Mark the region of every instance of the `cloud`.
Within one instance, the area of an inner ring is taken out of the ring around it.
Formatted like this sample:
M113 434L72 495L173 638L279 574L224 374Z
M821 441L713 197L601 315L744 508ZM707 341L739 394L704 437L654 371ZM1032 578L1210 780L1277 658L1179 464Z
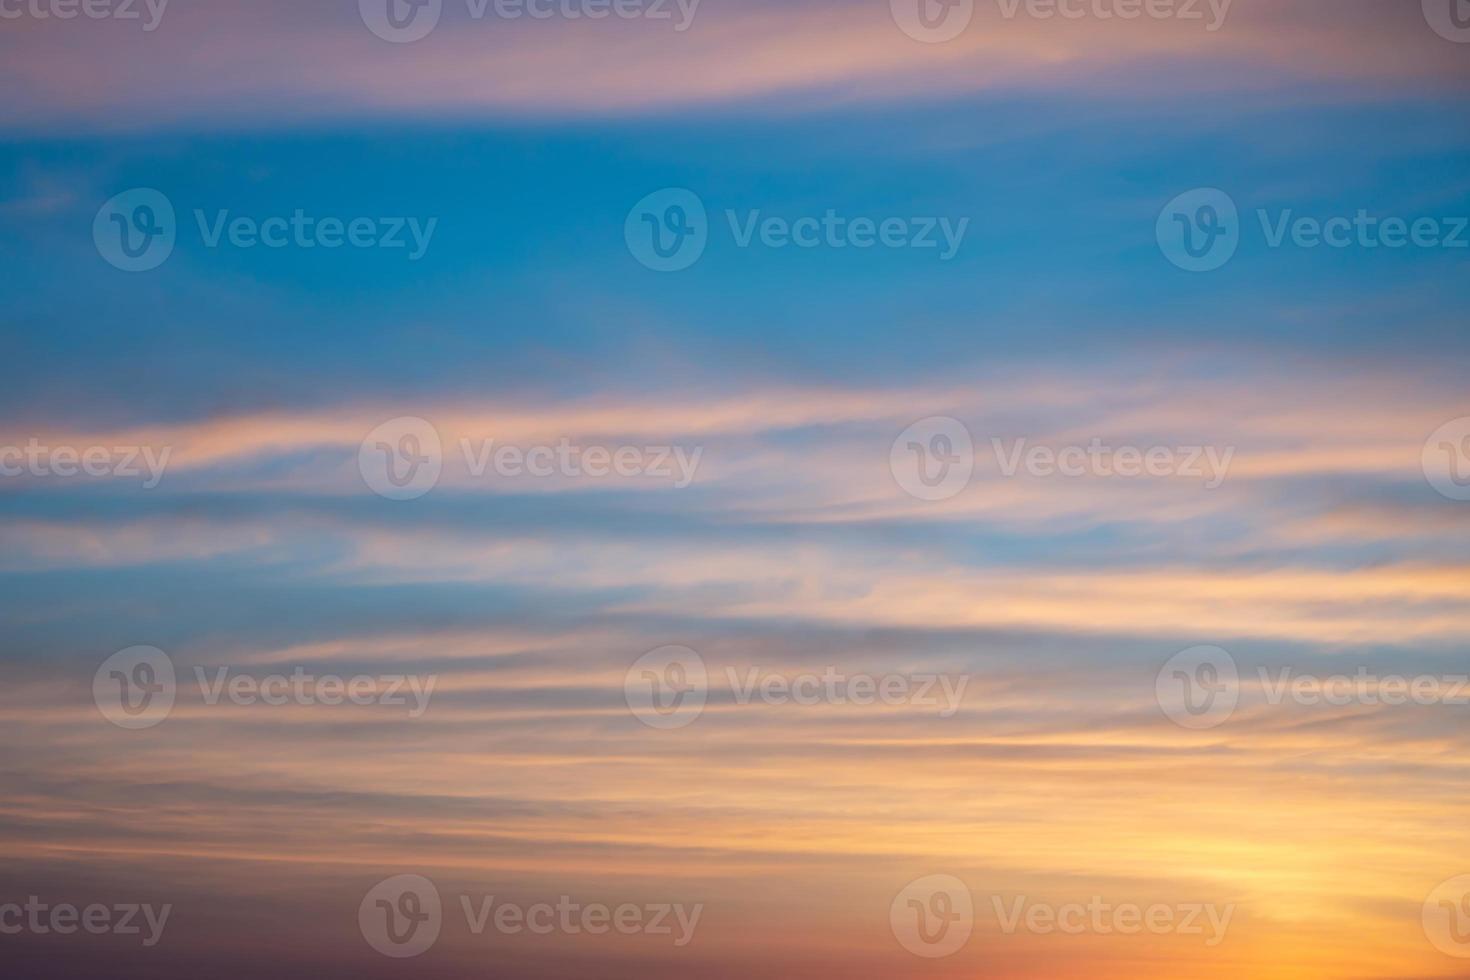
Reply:
M1456 51L1433 33L1411 5L1331 0L1235 5L1218 31L1205 29L1211 19L1101 19L1084 6L1079 19L1006 14L1009 5L979 3L971 26L947 44L921 44L900 32L883 3L698 4L688 30L673 29L682 19L473 18L468 7L450 1L435 32L415 44L389 44L367 31L351 3L308 11L283 1L251 4L219 1L170 7L159 29L146 33L118 22L26 21L6 30L4 79L28 97L6 103L10 126L83 125L90 128L129 129L188 121L192 126L230 119L254 124L336 116L381 115L516 116L526 114L622 114L759 103L779 111L799 106L925 100L980 92L1057 90L1132 99L1259 89L1265 77L1311 83L1454 90L1464 83Z

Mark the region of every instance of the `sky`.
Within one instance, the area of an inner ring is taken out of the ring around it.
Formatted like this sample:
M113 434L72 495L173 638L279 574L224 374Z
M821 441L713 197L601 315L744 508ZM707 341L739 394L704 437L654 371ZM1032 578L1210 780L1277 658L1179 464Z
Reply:
M1460 0L572 0L0 0L0 603L0 952L12 976L423 978L1342 978L1470 978L1470 384L1470 3Z

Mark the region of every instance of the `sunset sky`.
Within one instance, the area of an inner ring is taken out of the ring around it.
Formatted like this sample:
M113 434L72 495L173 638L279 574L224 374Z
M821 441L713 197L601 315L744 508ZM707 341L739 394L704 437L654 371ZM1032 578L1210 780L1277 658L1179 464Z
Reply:
M1107 17L1130 0L1060 0L1076 17L1040 15L1038 0L837 0L617 0L639 16L576 17L599 0L544 0L545 19L452 0L417 9L402 0L135 0L138 18L49 15L67 0L0 0L0 355L0 975L132 978L861 978L865 979L1470 978L1470 785L1470 604L1470 0L1154 0L1173 16ZM493 903L697 908L688 943L673 932L478 930L464 908ZM368 924L384 881L427 878L443 903L438 939L416 956L383 955ZM402 704L220 695L214 680L299 674L433 684ZM169 905L160 937L9 927L4 905ZM106 706L115 654L154 647L177 674L167 715L133 728ZM1163 692L1180 652L1218 647L1238 671L1229 718L1182 717ZM1011 910L1096 905L1200 911L1202 930L1017 927ZM1443 697L1311 703L1272 684L1299 677L1434 678ZM905 890L935 875L959 882L973 907L946 956L899 922L950 908ZM761 695L812 675L923 683L937 701ZM1059 472L1023 461L1095 446L1158 454L1164 473ZM1190 272L1171 225L1207 232L1205 200L1237 211L1214 267ZM670 231L682 215L704 246L664 272L639 230ZM655 675L697 687L703 708L638 707L637 686ZM386 39L371 26L386 2L439 17L425 37ZM903 467L914 446L973 469L942 493ZM694 653L707 680L642 667L669 646ZM845 223L807 247L761 223ZM431 486L395 483L392 454L432 464ZM325 243L322 221L358 222L374 244ZM1355 229L1336 246L1297 225L1337 218ZM148 222L172 251L119 252ZM860 240L856 219L903 228L892 244ZM1427 233L1386 245L1386 219ZM941 14L955 37L917 37Z

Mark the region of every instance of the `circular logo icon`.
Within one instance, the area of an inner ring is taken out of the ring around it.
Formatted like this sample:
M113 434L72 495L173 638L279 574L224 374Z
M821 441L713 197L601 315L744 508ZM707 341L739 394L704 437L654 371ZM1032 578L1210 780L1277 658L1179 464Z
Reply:
M962 948L971 936L974 921L972 897L964 883L954 876L939 874L920 878L910 883L894 897L890 907L890 923L894 936L905 949L918 956L932 958L948 956Z
M706 210L701 199L690 190L679 188L667 188L647 195L632 208L625 221L625 241L628 249L635 259L647 268L661 272L671 272L686 269L701 257L707 245L709 231Z
M649 652L638 658L625 674L625 700L632 713L647 726L660 729L678 729L690 724L701 714L707 700L708 684L705 664L697 652L685 646L666 645Z
M176 697L176 677L173 663L167 654L157 648L149 646L134 646L115 653L104 661L94 675L93 688L94 703L105 718L118 727L135 730L153 727L163 721L170 713Z
M361 445L358 458L359 470L366 485L377 494L390 500L408 500L423 496L436 486L442 472L443 460L442 445L438 432L427 420L416 417L398 417L383 423L370 432Z
M1436 491L1447 498L1459 501L1470 501L1470 415L1445 423L1428 438L1422 451L1421 462L1426 479Z
M383 955L395 958L414 957L428 950L438 938L442 924L441 900L437 889L430 880L420 875L405 874L391 877L380 882L367 892L359 906L358 921L361 933L370 946Z
M966 488L972 476L975 462L972 438L966 426L955 418L937 416L922 419L909 426L893 442L889 458L890 471L900 487L912 496L927 501L938 501L953 497Z
M960 35L969 25L974 13L974 0L890 0L890 8L894 21L903 32L915 40L927 43L939 43L951 40Z
M360 15L364 23L371 32L383 40L395 43L408 43L422 39L436 27L442 12L442 0L358 0Z
M1442 37L1455 43L1470 43L1470 0L1422 0L1424 16L1431 28Z
M1213 728L1225 722L1233 715L1239 700L1239 678L1236 663L1228 652L1216 646L1195 646L1175 654L1160 669L1156 678L1156 699L1163 712L1174 722L1184 728L1201 729Z
M1156 223L1156 236L1158 244L1165 257L1176 266L1189 272L1203 272L1220 268L1234 256L1240 242L1240 225L1236 205L1228 194L1216 188L1199 188L1176 196L1161 211Z
M1470 873L1446 880L1436 887L1425 900L1422 910L1422 923L1426 936L1435 948L1446 955L1459 958L1470 958Z
M169 199L159 191L149 188L136 188L116 195L103 204L94 218L93 231L94 244L103 259L118 269L128 272L144 272L156 268L169 258L176 243L176 223L174 209Z

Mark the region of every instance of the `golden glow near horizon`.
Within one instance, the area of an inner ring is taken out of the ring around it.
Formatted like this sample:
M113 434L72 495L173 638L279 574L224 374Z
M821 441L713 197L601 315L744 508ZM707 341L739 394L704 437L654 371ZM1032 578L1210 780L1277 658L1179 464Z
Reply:
M751 934L788 956L905 976L1324 976L1455 975L1456 963L1429 944L1421 919L1427 894L1470 863L1464 828L1464 706L1297 698L1292 677L1443 673L1447 660L1410 651L1449 650L1467 631L1468 570L1448 557L1362 567L1239 565L1228 560L1236 541L1203 542L1199 559L1136 569L977 566L916 553L896 560L851 539L730 538L696 550L671 540L634 548L614 538L569 539L544 531L426 529L163 514L132 525L47 520L6 526L12 567L105 568L150 553L172 562L281 560L320 540L337 556L298 574L301 588L487 587L512 582L568 592L636 587L635 597L611 597L604 618L573 627L432 624L402 632L363 631L349 618L332 632L260 645L218 634L171 650L179 692L165 723L119 740L70 684L44 674L3 694L8 738L35 787L0 802L11 846L33 867L81 867L123 882L142 867L174 887L269 897L333 935L332 911L301 897L410 871L436 882L448 909L440 956L472 963L489 942L535 954L526 934L477 935L461 912L489 894L525 902L551 893L701 905L699 955L737 959ZM1166 541L1189 533L1197 507L1217 519L1254 506L1260 532L1349 541L1366 532L1358 521L1330 524L1274 506L1264 494L1301 472L1357 471L1360 454L1315 451L1300 465L1252 470L1250 445L1235 454L1247 474L1184 513L1140 513ZM633 661L665 640L647 621L696 613L709 619L673 630L706 665L705 702L694 722L667 731L640 723L624 694ZM1224 725L1177 726L1159 704L1155 679L1169 655L1203 638L1239 654L1238 706ZM945 958L914 957L893 940L888 905L910 881L936 873L964 883L974 912L970 940ZM292 675L434 676L421 705L268 703L270 675L288 692ZM341 439L352 423L213 427L193 480L246 455L292 453ZM1018 489L995 477L983 488L1075 523L1129 504L1104 479L1088 478L1088 494L1033 478ZM873 465L830 444L831 468L755 489L773 526L806 508L816 479ZM793 418L790 405L699 430L758 456L777 451L761 435ZM848 482L857 527L905 504L896 487ZM935 679L888 700L849 682L860 676ZM939 522L995 520L980 500L963 512L935 508ZM645 430L656 413L588 415ZM1261 439L1299 439L1318 423L1305 418ZM860 417L893 410L854 396L845 404ZM1413 453L1382 436L1383 467ZM648 955L631 935L617 939L618 955ZM57 796L55 779L88 787L79 797ZM1137 492L1183 501L1179 490L1138 487ZM526 433L564 425L522 417ZM561 936L568 952L592 939ZM737 466L725 480L758 479Z
M715 980L1446 980L1470 978L1470 276L1470 0L0 0L0 496L0 977Z

